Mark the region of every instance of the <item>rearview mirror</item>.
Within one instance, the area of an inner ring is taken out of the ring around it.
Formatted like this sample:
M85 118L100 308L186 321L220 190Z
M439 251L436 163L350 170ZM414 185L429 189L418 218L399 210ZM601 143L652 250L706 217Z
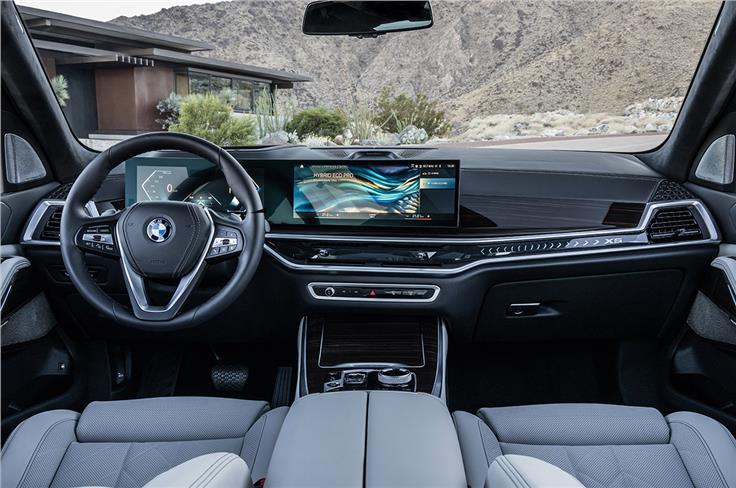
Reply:
M344 35L360 37L375 37L389 32L408 31L428 28L433 25L432 11L429 0L419 1L318 1L310 3L306 9L303 22L303 33L309 35Z

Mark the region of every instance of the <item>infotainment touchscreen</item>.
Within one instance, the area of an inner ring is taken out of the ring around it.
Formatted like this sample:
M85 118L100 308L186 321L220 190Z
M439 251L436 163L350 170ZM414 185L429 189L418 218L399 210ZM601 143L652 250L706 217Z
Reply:
M458 219L457 207L459 163L455 161L433 161L421 162L407 161L375 162L358 161L354 162L301 162L294 165L293 194L293 218L302 222L323 225L360 225L401 226L408 225L445 227L457 225Z

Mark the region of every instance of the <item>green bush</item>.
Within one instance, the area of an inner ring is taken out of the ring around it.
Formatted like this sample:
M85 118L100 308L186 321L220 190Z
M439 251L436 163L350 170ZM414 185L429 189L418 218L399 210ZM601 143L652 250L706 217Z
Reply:
M375 101L376 111L374 122L384 130L390 132L398 133L408 126L413 125L426 131L429 137L446 135L451 129L451 125L446 119L445 113L438 108L438 102L429 100L425 94L418 94L413 97L403 93L394 97L390 88L384 88Z
M286 132L295 132L302 138L308 135L312 135L320 137L334 137L343 133L347 124L347 120L342 112L322 107L316 107L303 110L294 116L292 120L286 125Z
M220 146L233 146L250 145L255 143L255 125L251 119L232 117L232 108L218 96L210 94L204 95L195 94L184 97L181 102L178 122L169 127L169 131L186 133L206 139Z
M169 129L169 127L178 123L181 105L182 97L172 92L165 98L158 102L156 109L160 116L156 121L165 130Z
M68 100L69 100L70 96L68 89L68 83L66 79L63 75L57 75L50 80L53 91L61 107L65 107Z

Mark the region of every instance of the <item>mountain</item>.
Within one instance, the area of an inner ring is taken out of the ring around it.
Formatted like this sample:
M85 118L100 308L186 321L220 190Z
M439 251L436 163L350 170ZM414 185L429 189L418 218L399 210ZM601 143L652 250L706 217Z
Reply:
M111 22L211 42L217 49L202 55L309 75L315 80L293 89L300 106L322 105L348 106L356 100L372 99L384 86L410 93L422 92L442 103L458 129L467 126L471 119L499 113L532 113L564 109L579 112L622 112L627 105L651 98L680 97L685 95L721 3L713 0L690 1L584 1L432 0L435 23L430 30L391 34L374 39L303 36L300 23L307 0L253 0L173 7L151 15L117 18Z

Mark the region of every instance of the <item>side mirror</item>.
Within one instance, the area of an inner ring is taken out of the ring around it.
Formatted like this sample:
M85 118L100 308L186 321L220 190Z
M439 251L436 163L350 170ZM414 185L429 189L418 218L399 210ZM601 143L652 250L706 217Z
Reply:
M429 1L425 0L418 1L318 1L310 3L305 10L302 29L303 33L309 35L344 35L362 38L367 37L375 37L391 32L407 31L430 28L433 24L432 10Z

